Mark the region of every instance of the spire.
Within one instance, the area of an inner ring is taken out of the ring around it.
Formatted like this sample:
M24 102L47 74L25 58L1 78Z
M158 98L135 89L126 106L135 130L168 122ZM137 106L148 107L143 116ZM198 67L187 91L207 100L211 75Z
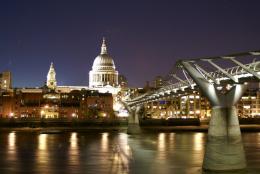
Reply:
M53 62L51 62L50 69L54 69Z
M56 76L56 74L53 63L52 61L50 67L47 77L47 86L52 89L55 89L57 85Z
M107 54L107 50L106 41L104 37L103 36L103 40L101 48L101 54Z

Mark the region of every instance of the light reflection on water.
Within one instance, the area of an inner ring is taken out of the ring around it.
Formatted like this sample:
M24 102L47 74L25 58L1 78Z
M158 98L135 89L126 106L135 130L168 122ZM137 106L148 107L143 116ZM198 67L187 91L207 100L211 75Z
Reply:
M128 135L126 134L121 133L118 135L118 139L119 141L114 143L113 147L112 160L111 169L110 173L128 173L129 171L129 165L131 161L132 157L132 154L131 149L128 144Z
M79 163L79 155L78 140L77 134L78 133L75 132L71 133L70 138L70 146L68 154L69 156L69 165L73 166L77 166Z
M202 133L198 133L194 134L193 141L194 139L194 145L193 146L195 151L200 151L204 149L204 137L205 139L204 135L206 134Z
M43 165L48 166L49 160L49 155L47 147L48 135L46 134L40 134L38 137L38 144L37 157L37 161L38 165Z
M160 133L158 136L158 150L161 151L165 151L165 144L166 138L165 140L166 136L165 138L165 133Z
M101 149L103 152L107 152L107 151L109 147L109 143L108 145L109 141L108 139L109 133L102 133L101 144Z
M45 134L17 132L0 133L0 164L0 173L10 173L13 171L30 171L34 173L127 173L171 173L202 174L201 168L204 152L206 137L206 133L169 133L145 134L137 136L133 136L122 133L105 132L103 133L76 133L76 132L60 134ZM243 134L246 153L248 160L248 166L258 171L260 159L260 133ZM28 165L29 162L35 165Z
M11 161L17 160L16 159L16 136L15 132L10 132L8 135L8 151L7 149L8 154L7 159Z
M77 145L78 142L77 133L73 132L72 134L71 132L70 141L70 145L71 149L72 149L75 150L73 149L78 149L78 143Z
M158 153L159 151L157 158L157 160L165 160L166 156L166 134L164 133L159 133L158 138L158 142L157 140L158 144Z
M43 150L43 151L47 149L47 136L49 135L45 134L40 134L38 137L38 148L39 150Z
M11 153L15 153L16 147L15 148L16 142L16 136L15 132L11 132L10 134L9 132L8 139L8 149Z

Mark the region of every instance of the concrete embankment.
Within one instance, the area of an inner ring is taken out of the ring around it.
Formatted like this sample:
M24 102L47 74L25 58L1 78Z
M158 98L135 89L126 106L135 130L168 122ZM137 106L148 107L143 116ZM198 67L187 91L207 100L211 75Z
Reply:
M29 127L0 127L0 131L38 131L59 130L62 132L126 132L127 130L127 126L87 126L83 127L39 127L35 128ZM142 129L144 133L163 132L206 132L208 131L208 127L207 125L204 125L200 126L142 126L141 129ZM241 125L240 127L242 132L260 132L260 125Z
M0 131L8 130L27 131L32 131L53 130L72 131L85 131L83 132L92 131L121 131L123 132L127 130L128 123L126 119L85 119L81 120L51 119L50 120L44 119L40 120L10 119L0 119ZM145 132L171 132L184 131L203 132L207 132L208 128L208 121L202 121L198 119L177 119L179 118L167 120L163 119L154 119L140 120L141 129ZM241 119L240 122L241 132L260 132L260 119Z
M207 132L208 130L208 125L203 125L199 126L142 126L141 128L148 132L183 132L187 131L192 132ZM241 132L260 132L260 125L256 125L250 124L252 125L241 125L240 128L241 128Z

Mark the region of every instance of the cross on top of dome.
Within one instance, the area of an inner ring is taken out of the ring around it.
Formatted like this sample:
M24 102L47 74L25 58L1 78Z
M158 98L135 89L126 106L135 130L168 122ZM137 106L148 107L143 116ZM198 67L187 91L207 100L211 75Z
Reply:
M103 54L107 54L107 49L105 37L103 37L103 39L101 49L101 56Z
M51 61L50 70L53 70L54 69L53 62L52 63Z

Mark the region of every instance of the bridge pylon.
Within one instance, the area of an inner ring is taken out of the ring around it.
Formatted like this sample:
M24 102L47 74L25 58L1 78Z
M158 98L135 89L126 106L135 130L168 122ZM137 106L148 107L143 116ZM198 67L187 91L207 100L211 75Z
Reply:
M208 99L212 106L211 117L209 125L206 147L202 168L205 170L221 171L238 170L242 170L246 168L246 162L243 144L242 141L238 117L237 112L235 105L243 94L246 89L247 85L243 84L235 84L225 93L220 92L215 85L206 80L198 70L189 62L181 61L181 66L185 69L204 95Z
M143 108L145 106L141 105L129 106L128 104L122 101L121 102L127 110L129 114L128 119L127 135L128 134L140 134L142 132L140 126L139 121L140 116L141 118L140 112Z
M134 106L129 109L128 110L129 113L128 122L127 134L140 134L142 132L140 127L139 120L140 116L140 112L143 106L144 105L136 105L138 106Z

